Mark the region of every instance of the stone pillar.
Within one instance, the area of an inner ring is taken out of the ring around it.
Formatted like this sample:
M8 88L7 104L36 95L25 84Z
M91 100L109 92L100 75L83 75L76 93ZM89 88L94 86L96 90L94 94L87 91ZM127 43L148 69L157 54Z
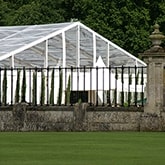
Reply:
M84 131L88 128L85 128L85 121L86 115L86 111L88 104L86 103L77 103L74 107L74 131Z
M17 105L16 103L13 107L13 112L12 110L13 116L13 131L25 131L26 124L27 110L27 104L25 103L18 103Z
M160 114L161 111L163 111L164 103L165 97L164 99L165 80L165 50L161 47L161 43L162 41L165 37L159 30L159 26L160 25L156 24L154 26L154 31L150 36L150 38L152 42L152 47L148 50L147 50L142 54L141 54L144 61L147 65L147 103L144 108L144 112L149 113L153 113Z

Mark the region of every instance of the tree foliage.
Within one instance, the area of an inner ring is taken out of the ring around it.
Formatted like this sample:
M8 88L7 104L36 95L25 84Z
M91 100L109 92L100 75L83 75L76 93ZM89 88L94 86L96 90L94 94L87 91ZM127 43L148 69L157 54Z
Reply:
M0 25L13 25L36 24L52 23L63 22L67 22L74 18L78 19L80 21L118 45L136 56L137 56L139 52L143 52L145 50L149 47L150 41L148 37L152 30L152 24L159 23L161 27L161 31L165 33L165 0L159 0L155 1L151 0L122 0L118 1L114 0L109 1L101 0L46 0L0 0Z
M4 0L0 0L0 26L7 25L8 23L7 19L6 21L7 13L11 12L10 11L10 10L8 6L8 3L3 1Z

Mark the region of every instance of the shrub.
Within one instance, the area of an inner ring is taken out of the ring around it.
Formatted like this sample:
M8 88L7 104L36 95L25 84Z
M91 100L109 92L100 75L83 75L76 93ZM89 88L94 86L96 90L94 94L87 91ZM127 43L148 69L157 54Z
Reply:
M68 79L67 90L66 88L65 98L65 102L66 104L70 104L70 97L71 91L70 90L71 84L70 75L69 75Z
M7 102L7 70L5 67L4 72L3 85L3 90L2 88L3 94L2 102L5 106Z
M36 69L34 73L33 71L33 85L32 96L32 100L33 104L37 104L37 88L36 90L37 86L37 74Z
M24 67L23 70L23 75L22 84L21 97L21 102L25 102L26 92L26 71Z
M52 70L51 81L51 85L50 98L50 104L52 104L53 106L54 102L54 69Z
M15 97L15 103L18 103L20 98L19 92L20 90L20 70L17 70L17 79L16 84Z
M41 72L41 93L40 100L40 104L43 105L45 101L45 77L43 69Z
M61 69L59 69L59 76L60 74L59 83L59 90L58 99L57 103L60 105L61 105L62 99L62 95L63 81L62 77L63 75Z

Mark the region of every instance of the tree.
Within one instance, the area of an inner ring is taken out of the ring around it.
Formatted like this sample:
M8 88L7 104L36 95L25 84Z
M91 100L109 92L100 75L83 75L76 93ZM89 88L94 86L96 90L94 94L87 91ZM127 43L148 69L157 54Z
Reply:
M125 49L131 53L137 56L139 52L142 52L147 49L149 45L149 41L148 37L150 33L149 28L150 30L150 26L149 24L150 18L149 11L143 7L137 4L130 0L112 1L105 2L101 0L100 0L94 3L93 8L89 11L89 15L87 17L84 22L93 29L104 36L121 47Z
M21 6L29 4L34 0L4 0L9 4L10 8L13 8L14 10L18 10Z
M7 13L11 12L10 11L10 9L8 7L8 3L3 1L4 0L0 0L0 26L3 26L7 24Z
M37 24L42 24L62 22L70 21L73 17L77 19L105 37L126 50L136 56L138 56L138 53L148 49L150 42L148 37L151 33L152 29L151 27L157 22L161 27L161 31L165 34L165 16L165 1L163 0L151 1L153 0L122 0L118 1L114 0L109 1L101 0L46 0L4 0L6 1L0 0L0 25L14 25Z
M79 20L84 21L84 20L87 16L89 14L88 12L91 7L92 7L92 3L95 3L90 0L64 0L61 4L62 9L63 7L64 12L64 16L66 21L70 21L73 18L75 18Z
M8 17L9 17L8 22L9 25L16 25L41 24L48 23L63 22L65 21L63 16L64 14L62 13L64 13L60 6L58 1L47 0L47 1L38 0L34 1L27 1L30 3L23 3L23 1L19 1L21 2L16 5L20 7L16 10L12 10L14 11L10 13Z
M62 4L62 0L57 0L59 1L53 0L46 0L48 1L43 0L39 0L40 8L40 12L42 15L41 20L42 18L42 22L46 23L50 23L65 22L64 16L64 12Z
M32 2L31 4L27 4L22 6L17 10L10 13L8 17L8 24L11 25L22 25L35 24L39 24L43 23L42 20L43 15L42 14L40 11L40 4L38 3Z

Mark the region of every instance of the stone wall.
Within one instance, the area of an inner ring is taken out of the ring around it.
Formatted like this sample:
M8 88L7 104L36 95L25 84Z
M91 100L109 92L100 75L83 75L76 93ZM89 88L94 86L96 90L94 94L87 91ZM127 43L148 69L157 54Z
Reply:
M89 131L114 131L112 130L119 131L124 130L135 131L139 131L140 127L140 120L141 112L127 112L129 111L124 112L116 111L118 112L112 111L113 112L109 111L96 111L94 112L88 112L87 115L86 124L87 122L88 127L87 127Z
M89 107L88 104L84 104L72 106L58 107L54 106L52 107L48 106L38 107L30 107L25 104L17 104L17 105L3 109L2 107L0 110L0 131L165 131L165 113L163 112L160 114L152 114L144 113L143 109L137 108L124 108L102 107Z

